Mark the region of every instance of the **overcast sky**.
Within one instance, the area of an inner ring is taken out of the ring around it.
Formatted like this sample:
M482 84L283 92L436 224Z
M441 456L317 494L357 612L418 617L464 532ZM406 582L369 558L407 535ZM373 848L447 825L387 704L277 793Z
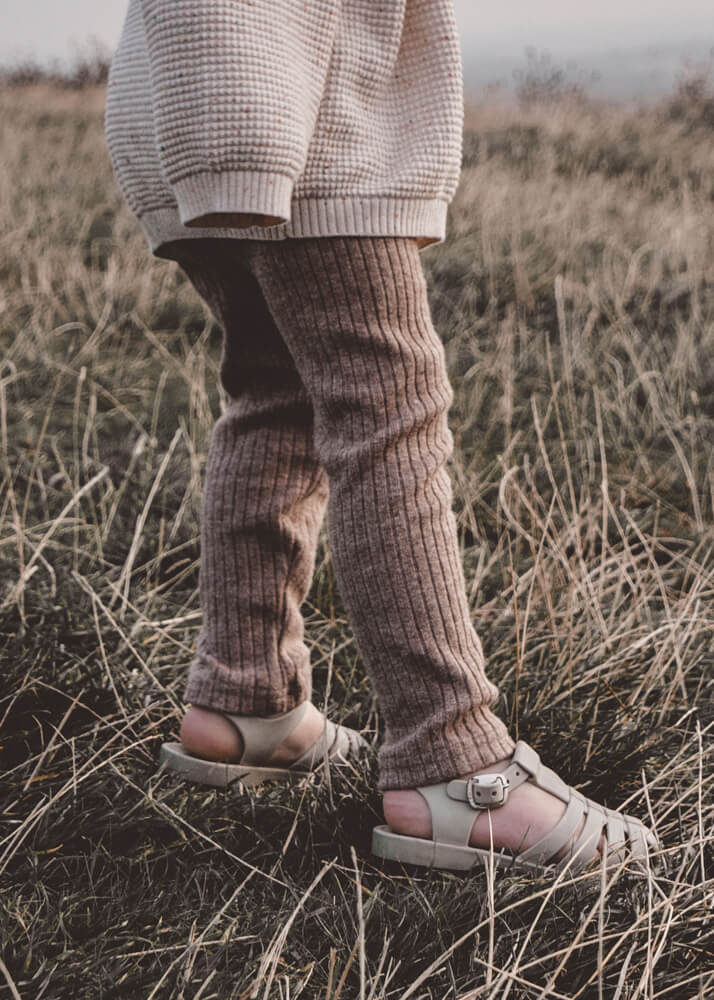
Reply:
M454 0L467 70L482 57L485 63L496 58L516 59L522 57L527 45L561 56L574 57L591 50L644 48L660 44L676 46L695 41L701 46L714 47L714 0L616 0L600 0L589 4L576 0L502 0L495 3L484 0ZM128 0L0 0L0 62L6 62L32 54L42 61L51 57L65 58L71 55L73 42L80 45L91 35L96 35L112 49L117 44Z

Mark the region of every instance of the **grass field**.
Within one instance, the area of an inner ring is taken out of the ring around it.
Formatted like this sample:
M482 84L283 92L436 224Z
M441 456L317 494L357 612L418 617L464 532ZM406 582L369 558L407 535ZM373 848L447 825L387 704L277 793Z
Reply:
M209 433L221 405L217 384L221 332L177 265L153 259L115 184L102 136L102 91L62 94L31 87L0 92L0 560L1 726L0 997L26 1000L384 998L582 998L703 1000L714 995L712 742L714 673L714 103L687 93L648 111L559 103L522 109L493 103L468 107L462 182L450 210L448 243L422 253L435 325L444 341L456 396L452 409L454 498L473 618L503 698L497 709L563 778L609 806L624 806L653 825L664 845L658 868L618 867L601 886L476 871L468 876L384 866L369 853L371 827L382 820L375 758L383 724L344 613L323 530L313 586L304 607L317 703L335 720L361 727L372 747L361 768L284 787L223 793L182 784L156 768L159 745L177 733L184 681L200 622L198 592L200 489Z

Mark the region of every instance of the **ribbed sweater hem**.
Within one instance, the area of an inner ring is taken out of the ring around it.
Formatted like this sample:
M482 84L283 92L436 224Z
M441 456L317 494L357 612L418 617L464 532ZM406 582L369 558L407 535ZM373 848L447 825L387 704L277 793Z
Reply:
M180 222L186 226L209 214L236 211L235 205L240 205L240 213L256 213L290 219L292 193L295 179L283 173L260 171L222 171L195 174L172 184L172 190L177 201Z
M421 199L390 196L352 196L332 199L316 198L293 198L290 207L290 219L284 223L267 227L255 226L236 228L184 226L176 208L166 207L153 210L139 216L150 250L155 256L174 259L169 244L185 239L213 237L264 240L343 235L420 237L434 240L420 250L439 244L445 240L448 201L440 198ZM245 202L241 200L241 209L249 210ZM260 213L268 214L264 203Z

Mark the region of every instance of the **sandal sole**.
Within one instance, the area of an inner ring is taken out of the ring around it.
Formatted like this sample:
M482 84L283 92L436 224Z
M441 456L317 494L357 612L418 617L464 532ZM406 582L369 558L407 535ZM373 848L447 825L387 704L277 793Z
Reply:
M538 876L557 876L565 862L555 863L548 866L531 862L520 861L509 853L490 852L484 849L437 842L428 839L396 834L386 825L373 827L371 850L372 854L385 860L427 868L457 871L469 871L481 865L490 866L492 858L495 867L521 873L527 873ZM588 865L576 865L571 868L571 874L587 881L601 878L600 864L595 865L588 873ZM622 861L621 853L605 858L608 868ZM633 855L627 860L638 861Z
M442 868L450 870L467 871L481 864L490 865L492 860L496 867L540 875L548 873L549 869L542 865L519 861L509 854L504 854L477 848L437 842L428 839L396 834L386 825L373 827L371 850L374 855L386 860L432 868Z
M240 782L247 787L253 787L268 781L295 781L315 772L317 768L311 771L261 767L212 761L193 756L187 753L180 742L164 743L160 748L159 762L168 769L177 773L186 780L200 784L224 788L236 782Z

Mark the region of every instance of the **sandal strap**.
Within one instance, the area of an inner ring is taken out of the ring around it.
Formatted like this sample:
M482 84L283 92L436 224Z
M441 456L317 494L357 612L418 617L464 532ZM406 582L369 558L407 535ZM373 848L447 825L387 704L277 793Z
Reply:
M570 801L571 793L573 789L561 779L559 775L550 768L543 764L535 750L523 741L518 741L514 751L511 763L506 770L507 775L509 771L527 771L531 779L537 786L558 798L566 804ZM519 784L521 781L515 782L511 784Z
M342 726L338 725L326 718L324 728L321 734L305 752L288 766L291 769L301 770L305 769L311 770L326 757L330 760L340 753L346 758L352 757L358 751L358 738L352 739L353 732Z
M446 784L446 792L449 797L456 800L467 802L475 809L492 808L503 805L507 800L509 792L529 779L539 787L557 797L567 805L571 797L571 786L567 785L554 771L543 764L537 752L524 741L518 741L509 764L502 772L475 775L468 779L453 779Z
M568 864L569 859L575 856L575 860L569 865L569 870L575 872L587 866L598 854L597 848L606 820L605 808L586 798L587 808L585 823L581 832L577 839L572 845L563 863Z
M456 801L448 796L447 789L447 782L439 784L419 787L417 790L427 802L431 814L432 832L431 839L438 843L452 844L462 846L467 846L475 819L475 812L469 804Z
M311 770L318 767L326 758L338 764L356 761L368 745L360 733L349 727L335 723L326 718L324 730L314 743L298 758L289 765L288 769L305 770Z
M309 709L310 701L304 701L286 713L271 717L242 716L229 713L222 713L238 730L244 742L244 751L239 763L248 765L261 766L268 760L274 751L298 725Z
M564 814L552 829L538 841L529 848L519 854L519 860L545 864L565 846L581 824L585 812L585 808L582 797L576 794L571 797Z

